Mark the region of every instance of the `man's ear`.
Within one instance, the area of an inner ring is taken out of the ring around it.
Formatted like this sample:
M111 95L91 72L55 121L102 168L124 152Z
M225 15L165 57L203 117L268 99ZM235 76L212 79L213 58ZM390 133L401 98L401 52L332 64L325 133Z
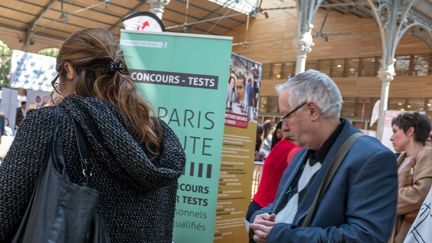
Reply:
M306 104L307 108L309 108L307 112L309 112L310 115L312 119L312 121L318 121L319 117L320 119L321 113L321 112L318 106L313 102L310 102Z
M67 80L72 80L74 79L76 75L75 71L73 67L70 63L66 62L64 65L64 70L65 70L67 74L66 76Z

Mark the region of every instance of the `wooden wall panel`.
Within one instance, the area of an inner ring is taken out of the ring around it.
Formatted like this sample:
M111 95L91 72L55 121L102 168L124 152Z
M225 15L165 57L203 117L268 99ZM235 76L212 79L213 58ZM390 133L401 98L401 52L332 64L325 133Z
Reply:
M432 97L432 80L430 76L403 76L397 77L391 82L389 96L391 98L427 98ZM376 77L363 77L359 78L335 78L334 80L338 86L344 98L345 97L379 97L381 90L381 81ZM261 96L277 96L276 85L283 82L282 80L262 80L262 84L260 92Z
M251 20L246 38L245 36L246 25L241 25L234 30L225 34L234 37L234 43L240 43L247 41L248 45L234 45L233 51L240 54L264 63L273 62L284 62L296 60L296 52L294 51L293 40L297 32L297 20L289 15L284 11L290 11L288 12L296 17L296 9L288 10L277 10L269 12L269 18L266 19L261 13ZM328 16L326 24L324 25L323 32L328 34L328 42L321 38L315 38L315 45L307 58L311 60L344 58L361 57L381 56L382 50L381 38L378 27L374 20L366 18L360 18L356 16L341 14L331 10ZM397 54L424 53L432 51L424 42L408 34L402 38L397 50ZM316 33L320 28L326 12L323 10L319 10L314 20L314 26L313 33Z
M390 97L398 97L403 98L401 97L414 98L428 98L432 97L432 83L431 76L414 76L410 77L400 77L396 79L391 83L390 90Z
M294 51L293 40L297 32L297 19L289 15L297 16L296 9L269 11L269 18L265 18L261 13L251 20L248 31L245 37L245 24L226 34L234 37L234 43L241 43L246 40L248 44L234 45L233 51L250 58L265 63L292 62L296 60L296 52ZM332 11L328 16L323 32L328 34L328 42L321 38L314 38L315 44L308 56L308 60L316 60L365 57L380 57L382 53L381 37L375 20L342 14ZM419 98L432 97L432 76L396 76L390 87L390 97ZM359 77L357 78L334 78L344 97L380 97L381 81L376 77ZM407 33L402 39L396 51L397 55L424 53L432 52L431 48L422 41ZM275 86L284 80L267 80L262 80L261 91L261 96L277 96ZM314 20L313 34L317 32L321 27L326 11L319 10ZM275 7L268 5L262 7ZM264 1L265 4L272 1Z

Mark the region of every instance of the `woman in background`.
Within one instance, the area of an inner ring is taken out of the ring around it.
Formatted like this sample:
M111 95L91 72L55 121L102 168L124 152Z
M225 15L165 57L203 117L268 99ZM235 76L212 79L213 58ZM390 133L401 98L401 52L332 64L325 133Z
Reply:
M9 127L9 119L6 117L4 117L4 132L3 132L4 134L2 135L9 136L13 136L13 131L11 127Z
M258 189L252 200L249 205L249 207L246 215L246 219L248 222L255 211L267 206L272 203L276 195L277 188L284 172L287 166L287 157L291 150L297 146L291 141L292 140L287 139L288 133L284 132L280 141L275 144L274 148L270 152L267 158L265 159L263 167L262 175L260 179ZM282 121L280 121L280 127L282 127ZM284 129L280 129L280 130L284 131Z
M271 143L271 148L270 150L274 148L274 147L283 137L284 131L283 133L282 126L282 121L279 121L276 126L274 131L273 131Z
M431 124L429 118L425 115L417 113L402 113L392 120L393 135L390 139L396 152L402 152L398 159L398 183L399 187L397 211L397 219L390 242L401 243L406 236L431 186L432 182L432 148L425 145L431 130Z
M263 131L264 129L263 138L262 144L260 149L260 153L264 159L267 157L270 152L272 145L272 133L274 129L273 124L274 123L270 120L267 120L263 125Z

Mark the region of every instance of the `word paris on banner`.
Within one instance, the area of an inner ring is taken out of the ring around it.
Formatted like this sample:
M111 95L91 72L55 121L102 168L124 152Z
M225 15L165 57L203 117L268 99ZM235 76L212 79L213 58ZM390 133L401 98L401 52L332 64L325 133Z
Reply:
M173 129L179 138L185 150L187 161L183 174L179 180L174 227L174 243L208 243L213 242L216 212L222 144L224 129L226 94L229 72L232 38L226 37L172 33L157 33L133 31L122 31L120 43L133 79L140 93L152 106L157 115Z

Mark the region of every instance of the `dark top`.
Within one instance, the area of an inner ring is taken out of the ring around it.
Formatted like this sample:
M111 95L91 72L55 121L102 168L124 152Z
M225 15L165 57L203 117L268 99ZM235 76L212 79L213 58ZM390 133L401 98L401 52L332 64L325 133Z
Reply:
M309 154L308 156L310 159L310 163L312 167L316 162L320 162L324 161L325 158L332 146L335 142L341 131L346 121L347 120L341 120L340 124L338 126L335 130L330 136L317 151L311 150L309 150Z
M161 157L157 160L149 159L147 150L138 142L136 134L123 120L115 107L100 99L75 95L66 98L60 105L59 130L63 143L68 175L73 182L84 182L82 174L71 115L75 118L83 129L89 143L91 156L95 164L93 171L94 187L98 190L100 195L98 208L107 226L112 242L171 242L176 195L177 183L185 162L185 156L181 145L177 137L167 125L162 122L163 132L160 136L163 144ZM0 242L5 242L14 234L29 202L42 164L47 155L47 146L53 135L55 107L47 107L29 112L18 132L16 138L0 168Z
M19 127L22 123L24 119L24 112L23 112L21 107L19 107L18 109L17 107L16 116L15 123L16 127Z

